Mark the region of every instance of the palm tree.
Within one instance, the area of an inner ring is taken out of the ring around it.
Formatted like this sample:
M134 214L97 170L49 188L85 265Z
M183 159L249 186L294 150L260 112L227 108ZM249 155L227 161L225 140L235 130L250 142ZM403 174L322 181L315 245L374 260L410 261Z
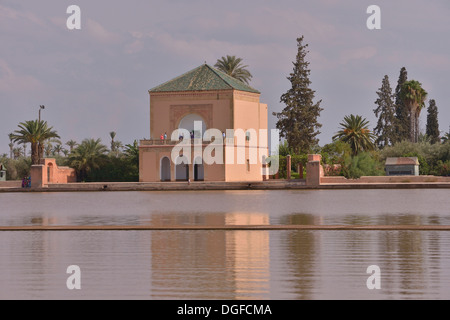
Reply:
M69 166L75 169L77 173L78 177L80 181L85 181L89 172L93 169L99 168L102 163L106 160L107 147L101 143L100 139L95 140L93 139L84 139L81 144L77 146L69 156Z
M217 60L215 67L216 68L221 71L238 80L248 84L252 77L251 73L245 68L249 67L246 65L242 65L242 59L235 56L231 56L227 55L227 56Z
M14 148L13 151L14 159L17 159L21 157L22 155L22 148L18 147Z
M31 121L21 122L18 126L20 130L16 130L12 136L12 140L15 142L24 143L31 143L31 151L32 165L39 164L39 161L42 157L44 149L44 142L49 139L54 138L60 138L56 131L51 130L54 128L48 126L46 121L30 120Z
M357 155L361 151L365 151L374 150L375 148L374 140L376 138L374 134L368 129L369 123L364 117L364 120L361 116L352 114L349 116L345 116L344 121L339 124L343 127L338 131L336 135L333 136L333 140L339 140L348 143L352 149L353 155Z
M14 158L13 157L13 150L14 146L13 139L14 135L15 134L12 133L8 134L8 136L10 140L9 146L10 148L10 159Z
M77 144L77 142L71 139L72 140L67 141L66 143L67 147L68 145L70 149L70 153L72 153L73 149Z
M125 145L124 153L127 158L128 158L130 162L138 166L139 164L139 148L137 140L134 140L133 144L129 144Z
M112 152L116 150L115 149L114 139L116 135L116 132L113 131L109 133L109 134L111 138L111 150Z
M422 87L421 83L415 80L410 80L403 83L401 91L402 98L405 104L409 108L410 114L410 138L411 142L418 142L419 134L419 121L420 113L422 109L425 105L425 101L427 93Z
M26 142L21 143L23 144L22 149L23 147L23 156L26 157Z
M63 149L62 145L60 144L58 144L53 147L53 152L57 154L59 156Z

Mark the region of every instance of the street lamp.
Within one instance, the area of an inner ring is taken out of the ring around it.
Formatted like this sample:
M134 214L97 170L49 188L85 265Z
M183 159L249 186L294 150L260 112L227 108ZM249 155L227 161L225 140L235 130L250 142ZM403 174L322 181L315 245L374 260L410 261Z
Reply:
M39 114L39 123L41 120L41 110L46 108L45 107L44 105L40 105Z

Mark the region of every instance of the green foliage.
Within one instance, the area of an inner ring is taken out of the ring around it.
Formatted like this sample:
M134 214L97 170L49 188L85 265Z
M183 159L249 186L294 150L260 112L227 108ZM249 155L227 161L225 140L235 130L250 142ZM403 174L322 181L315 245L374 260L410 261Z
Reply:
M307 158L307 154L303 154L301 155L291 155L291 177L294 177L299 175L298 170L298 164L302 164L303 166L304 172L306 168ZM286 179L287 177L287 163L286 156L279 156L279 178L282 179Z
M415 80L411 80L403 83L400 93L402 100L409 109L410 119L410 141L414 142L418 142L419 132L419 119L421 110L424 106L425 100L427 96L427 92L423 89L421 83Z
M135 140L134 139L133 144L129 144L125 145L124 154L132 164L138 168L139 166L139 148L137 140Z
M324 146L320 151L322 158L322 163L330 165L338 164L342 164L345 157L352 154L351 146L347 143L339 140L336 140L331 143Z
M349 144L352 150L353 155L357 155L360 151L369 151L375 149L374 141L375 137L372 132L368 129L369 123L366 119L358 115L354 116L352 113L350 116L345 116L344 121L340 123L341 127L337 134L333 136L333 140L339 140Z
M429 102L428 112L427 114L426 135L430 138L430 142L433 144L440 142L440 134L438 120L438 111L435 100L433 99L432 98Z
M374 129L374 134L377 136L376 143L379 148L382 148L388 145L392 145L396 141L395 122L396 124L395 115L395 109L394 104L392 100L392 91L389 83L389 79L386 74L383 79L381 88L377 91L378 99L374 102L378 105L374 110L375 115L378 119L376 127Z
M92 182L114 182L139 181L139 146L136 140L131 144L125 145L125 150L123 154L118 152L106 154L108 150L105 145L102 144L100 139L84 139L81 144L76 147L70 155L67 162L71 167L76 169L77 174L79 181Z
M47 121L31 120L30 121L22 122L18 125L20 130L16 130L10 137L11 141L22 143L20 144L31 143L31 152L32 164L38 164L40 158L43 158L44 152L44 142L49 139L55 138L59 138L59 135L54 131L52 127L48 127Z
M281 143L279 144L278 155L283 156L291 155L295 154L294 150L293 149L289 147L288 142L285 140L281 145Z
M380 161L375 152L363 152L359 154L352 157L346 155L342 167L342 174L347 178L352 179L356 179L362 176L380 176L385 175L384 167L384 163Z
M437 175L444 176L450 176L450 160L448 160L444 162L442 160L438 160L435 168Z
M242 65L242 59L235 56L228 55L225 57L221 57L221 59L218 59L214 67L230 76L247 84L249 83L253 75L247 70L248 66L246 65Z
M21 180L24 176L29 176L30 172L31 164L31 157L21 157L17 159L10 159L4 156L0 157L0 163L3 164L6 169L6 180Z
M80 181L86 181L87 177L91 170L95 169L99 169L106 161L106 154L107 150L106 146L102 144L100 139L95 140L93 139L84 139L81 144L76 147L70 155L68 160L69 162L69 166L75 169L77 173L77 176Z
M384 160L388 157L418 157L420 165L419 168L419 173L422 175L442 175L441 170L443 166L438 163L445 163L450 160L450 144L432 144L426 141L425 142L413 143L409 141L404 141L384 149L380 153L380 159Z
M397 85L395 91L395 119L396 117L395 125L395 129L396 135L393 142L398 142L410 139L410 111L408 107L404 102L401 95L401 90L403 85L407 80L407 72L405 67L401 67L400 73Z
M450 140L450 132L446 133L445 133L443 137L441 137L442 143L448 143Z
M86 182L114 182L139 181L139 168L128 158L124 156L122 157L117 157L113 155L109 155L105 160L102 165L97 168L93 169L87 174L86 178Z
M314 145L317 145L318 141L316 137L320 132L318 129L322 126L317 120L323 110L320 106L321 100L314 103L315 92L310 87L311 82L309 78L310 71L309 64L305 59L307 52L307 44L303 44L303 36L297 39L298 50L294 66L293 71L288 78L291 84L291 88L281 96L280 100L286 105L282 112L277 113L273 113L278 119L276 126L280 131L280 135L287 140L289 147L293 149L295 153L308 153Z

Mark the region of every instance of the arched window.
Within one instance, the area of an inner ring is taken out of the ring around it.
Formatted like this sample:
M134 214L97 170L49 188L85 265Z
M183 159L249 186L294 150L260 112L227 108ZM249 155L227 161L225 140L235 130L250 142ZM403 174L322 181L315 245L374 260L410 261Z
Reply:
M207 128L205 123L203 119L200 115L196 114L189 114L184 117L181 120L178 127L180 129L184 129L188 131L189 133L193 133L193 137L197 139L203 137L203 135Z

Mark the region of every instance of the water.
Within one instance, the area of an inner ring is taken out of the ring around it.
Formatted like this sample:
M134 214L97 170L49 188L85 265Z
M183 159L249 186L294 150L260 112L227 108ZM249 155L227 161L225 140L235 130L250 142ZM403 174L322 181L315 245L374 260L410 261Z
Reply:
M347 231L339 230L245 231L182 230L178 231L0 231L0 299L370 299L450 299L450 231ZM448 190L413 189L409 190L234 191L45 193L0 193L0 226L33 225L236 225L299 224L322 225L345 224L367 224L450 225L448 210L450 203ZM67 290L68 265L78 265L81 269L82 290ZM379 265L381 272L381 290L368 290L366 281L370 275L365 272L370 265Z

